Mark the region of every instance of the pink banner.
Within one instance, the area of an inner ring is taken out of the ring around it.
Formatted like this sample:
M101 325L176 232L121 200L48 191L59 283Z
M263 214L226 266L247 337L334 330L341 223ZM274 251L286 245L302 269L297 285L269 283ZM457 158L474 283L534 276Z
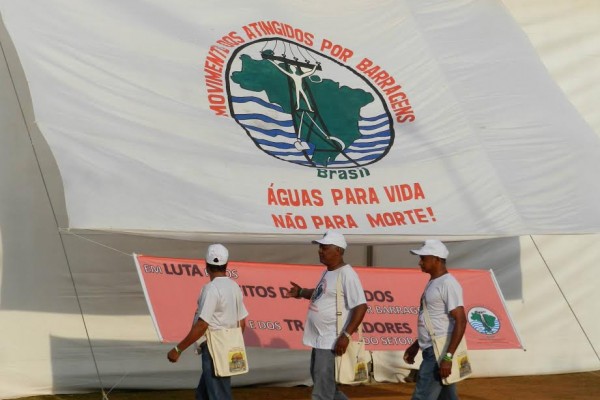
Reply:
M313 289L324 270L324 266L229 262L228 275L242 287L249 314L245 336L247 346L275 348L305 349L302 343L303 326L309 301L283 298L292 280L301 286ZM429 277L416 268L406 269L397 268L354 267L362 281L369 307L368 312L363 322L363 330L368 350L403 350L416 340L419 299ZM203 260L166 258L135 255L136 263L146 297L160 340L164 342L175 342L180 340L189 332L201 287L209 281ZM466 334L469 349L509 349L522 347L510 319L491 272L479 270L451 270L462 286L468 322Z

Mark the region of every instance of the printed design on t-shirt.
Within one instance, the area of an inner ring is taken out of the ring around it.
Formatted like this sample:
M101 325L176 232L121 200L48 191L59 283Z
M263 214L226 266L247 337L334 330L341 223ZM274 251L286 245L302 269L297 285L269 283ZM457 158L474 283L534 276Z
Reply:
M420 303L418 316L420 317L422 316L425 305L426 300L425 297L428 289L431 284L432 281L430 279L426 285L420 299Z
M327 287L327 281L323 278L319 283L315 289L311 298L311 303L314 303L322 297L326 291Z
M420 304L418 312L418 327L423 327L425 326L424 321L423 311L424 309L424 299L425 293L423 293L420 299Z

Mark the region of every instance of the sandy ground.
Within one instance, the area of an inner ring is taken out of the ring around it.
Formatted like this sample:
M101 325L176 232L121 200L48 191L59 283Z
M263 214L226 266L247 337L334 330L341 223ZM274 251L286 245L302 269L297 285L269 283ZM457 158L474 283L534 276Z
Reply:
M538 376L527 376L503 378L477 378L469 379L458 384L458 390L461 400L600 400L600 371L582 373ZM410 399L414 387L412 383L392 384L387 383L356 386L345 386L341 389L351 399L387 400L394 399ZM291 400L310 399L311 387L295 387L291 388L269 387L247 387L243 388L234 388L234 400ZM193 390L173 390L171 391L117 391L108 393L107 399L114 400L194 400ZM24 398L30 400L97 400L102 399L102 394L98 392L82 395L68 395L40 396Z

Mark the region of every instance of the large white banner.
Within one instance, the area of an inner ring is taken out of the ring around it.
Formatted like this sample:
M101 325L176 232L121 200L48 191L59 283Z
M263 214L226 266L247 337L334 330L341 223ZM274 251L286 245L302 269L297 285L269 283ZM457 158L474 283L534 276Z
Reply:
M63 181L70 228L165 233L213 234L240 233L263 237L317 233L332 228L374 240L396 240L401 236L477 236L595 232L600 229L600 143L548 75L524 35L500 4L494 1L304 1L300 2L228 0L210 1L0 0L1 15L15 46L29 84L37 124L55 156Z

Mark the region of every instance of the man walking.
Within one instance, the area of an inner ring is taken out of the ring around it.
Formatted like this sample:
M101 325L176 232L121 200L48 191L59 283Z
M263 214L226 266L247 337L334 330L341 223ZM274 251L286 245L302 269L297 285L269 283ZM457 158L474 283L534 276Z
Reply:
M208 247L206 258L206 265L210 280L203 288L198 299L198 306L194 316L193 324L187 336L172 349L168 352L168 359L172 362L177 362L182 352L196 341L202 338L200 346L202 361L202 372L195 396L196 400L227 400L232 399L231 384L231 377L216 377L213 368L213 359L206 345L205 333L207 329L215 330L238 327L238 320L243 332L245 328L245 319L248 313L243 302L241 289L236 282L227 277L226 272L229 254L227 248L221 244L214 244Z
M446 270L446 262L449 252L445 245L439 240L430 239L425 241L424 245L419 249L409 251L420 257L419 265L422 271L430 275L430 279L423 292L418 319L418 340L405 351L404 360L409 364L413 364L420 347L423 358L419 371L419 375L412 400L458 400L455 384L443 385L441 379L450 375L452 366L452 357L464 334L467 322L463 302L462 289L458 281ZM449 335L450 339L447 352L438 365L434 352L432 340L424 320L423 310L426 306L436 336Z
M310 370L313 381L312 400L344 400L348 398L337 388L335 380L335 356L344 354L348 346L351 336L358 328L362 321L367 310L366 298L359 277L349 264L344 262L343 257L347 244L343 235L335 231L327 231L323 237L312 242L319 245L319 261L327 267L314 289L302 288L292 281L287 297L310 299L310 303L304 329L303 343L312 348ZM345 306L342 310L343 331L337 334L337 317L336 313L337 299L337 277L341 277Z

